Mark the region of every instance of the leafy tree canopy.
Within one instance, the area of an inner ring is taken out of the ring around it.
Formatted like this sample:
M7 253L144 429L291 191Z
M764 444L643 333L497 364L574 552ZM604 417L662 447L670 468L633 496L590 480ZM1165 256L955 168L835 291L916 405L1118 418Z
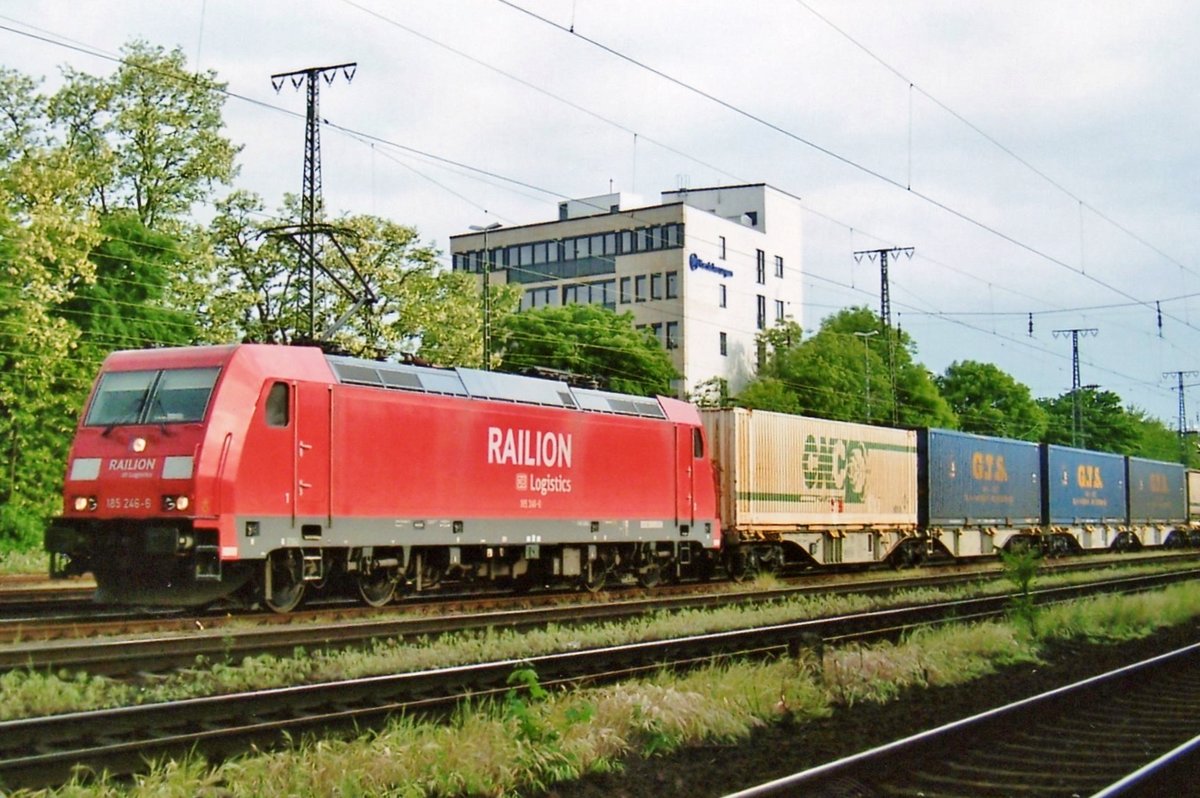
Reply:
M635 329L631 313L618 314L599 305L571 304L565 306L538 308L511 315L499 326L501 361L501 368L507 371L522 372L530 369L549 368L598 379L611 390L638 395L673 395L671 383L678 375L667 352L648 331Z
M236 173L234 159L239 149L221 134L225 84L217 82L213 71L200 74L189 71L181 47L168 51L137 40L123 48L121 65L111 76L97 77L67 67L62 70L67 83L48 103L52 122L65 133L65 147L78 161L78 173L90 192L92 205L104 213L124 208L133 210L144 224L154 229L187 213L194 203L207 199L215 185L228 184Z
M311 322L307 274L300 274L296 227L264 220L262 200L249 192L235 192L220 202L208 232L212 262L188 290L200 313L207 336L212 339L288 343L308 338L311 326L316 338L327 338L353 354L374 357L409 353L442 365L480 365L482 355L482 306L472 276L445 270L437 264L435 249L420 242L415 229L372 216L345 216L325 226L317 240L319 260ZM504 319L515 307L516 293L499 285L491 290L493 319ZM300 204L291 196L279 213L282 218L297 219Z
M1141 431L1136 417L1122 407L1120 398L1116 393L1086 385L1078 391L1081 421L1077 426L1074 422L1074 398L1070 390L1055 398L1038 399L1038 403L1047 413L1048 425L1043 442L1122 454L1136 454L1141 437Z
M1029 388L992 364L968 360L952 363L943 375L936 378L935 382L941 394L958 417L961 429L967 432L1032 441L1040 441L1046 430L1048 420L1045 412L1032 397Z
M800 413L831 419L889 424L895 418L900 425L956 427L956 416L939 393L927 370L915 361L915 345L907 334L895 329L884 331L878 316L865 307L841 310L823 321L817 333L803 340L798 327L789 321L765 333L759 340L769 355L759 377L738 396L739 404L762 401L764 395L779 400L781 387L794 394ZM889 378L889 344L894 348L896 383L894 391ZM767 386L763 391L754 383L766 378L774 379L780 384Z

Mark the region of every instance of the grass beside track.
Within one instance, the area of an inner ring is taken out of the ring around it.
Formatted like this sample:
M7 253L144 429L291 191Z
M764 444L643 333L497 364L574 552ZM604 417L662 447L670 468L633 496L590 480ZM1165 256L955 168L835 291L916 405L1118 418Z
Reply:
M199 657L193 666L150 682L132 683L81 673L14 670L0 675L0 720L165 701L438 668L590 648L748 628L885 608L1007 592L1011 586L1001 579L990 582L946 588L919 588L886 595L841 594L801 595L760 604L655 612L635 619L569 626L551 625L535 630L490 629L465 631L414 640L380 638L364 648L307 652L299 648L289 657L265 655L215 661ZM1078 572L1039 579L1039 587L1087 582L1096 578L1096 572ZM1104 574L1113 577L1160 572L1168 566L1114 568ZM779 586L768 576L757 583L763 589Z
M1200 617L1200 584L1186 583L1152 593L1094 598L1048 608L1022 619L918 631L901 642L807 652L798 658L767 663L726 663L679 676L663 673L650 679L594 689L546 694L530 673L515 674L533 690L461 708L449 725L398 717L381 730L356 739L306 741L287 751L243 756L212 768L198 757L162 762L132 783L82 778L46 795L66 796L281 795L403 796L522 795L586 773L613 770L628 754L652 755L695 743L743 740L758 725L786 722L800 725L844 707L867 702L885 702L909 687L962 685L1007 665L1038 661L1040 650L1053 640L1119 642L1147 636L1156 630Z
M47 575L49 568L49 557L46 552L38 550L22 550L18 551L0 551L0 575L23 574L30 574Z

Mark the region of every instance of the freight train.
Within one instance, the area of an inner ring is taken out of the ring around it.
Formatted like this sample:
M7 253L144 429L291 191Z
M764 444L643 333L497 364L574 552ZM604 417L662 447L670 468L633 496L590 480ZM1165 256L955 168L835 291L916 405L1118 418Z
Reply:
M383 606L399 592L422 592L452 584L573 585L596 591L612 580L654 586L663 579L738 578L784 565L907 564L935 555L970 558L1025 544L1063 551L1193 542L1186 489L1193 476L1174 464L935 430L902 430L739 409L701 410L677 399L628 396L545 379L467 369L444 369L326 354L317 348L242 344L116 352L107 357L83 410L67 462L63 510L44 535L53 578L93 573L99 602L187 606L230 600L287 613L312 591L355 591L368 605Z

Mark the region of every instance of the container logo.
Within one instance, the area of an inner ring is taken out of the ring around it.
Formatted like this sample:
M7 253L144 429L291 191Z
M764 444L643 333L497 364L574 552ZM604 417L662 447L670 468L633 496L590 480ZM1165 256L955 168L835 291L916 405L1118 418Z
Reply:
M867 488L868 469L867 464L867 448L865 442L835 438L830 438L810 434L806 437L803 461L803 468L806 487L810 489L844 491L845 503L861 503Z
M972 476L976 481L987 482L1008 482L1008 474L1004 456L983 452L973 452L972 457Z
M1077 467L1076 477L1078 486L1085 489L1101 489L1105 486L1099 466L1082 464Z

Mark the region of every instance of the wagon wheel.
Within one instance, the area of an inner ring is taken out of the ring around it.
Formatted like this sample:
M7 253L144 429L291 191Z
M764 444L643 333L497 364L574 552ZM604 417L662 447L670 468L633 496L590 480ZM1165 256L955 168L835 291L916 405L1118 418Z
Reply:
M388 604L394 597L399 580L399 573L397 568L372 568L358 572L357 585L360 596L367 605L378 608Z
M756 560L752 551L741 546L737 546L730 549L726 555L726 566L730 579L737 583L751 580L757 575L758 570Z
M303 560L300 550L292 548L273 551L268 556L264 566L264 604L276 613L285 614L295 609L302 601L305 591L305 584L303 580Z

